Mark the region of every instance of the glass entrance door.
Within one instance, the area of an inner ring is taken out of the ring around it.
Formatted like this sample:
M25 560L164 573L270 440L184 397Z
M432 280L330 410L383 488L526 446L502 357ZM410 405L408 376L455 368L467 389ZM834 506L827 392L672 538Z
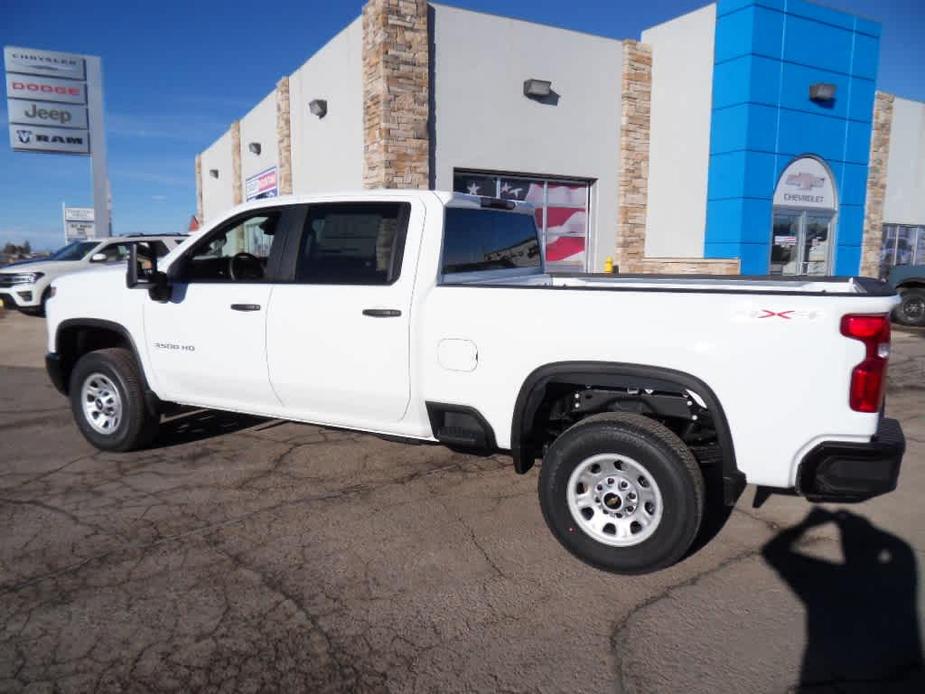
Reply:
M825 275L830 274L830 226L832 218L831 214L810 213L804 213L802 240L802 269L801 274L808 275Z
M831 273L831 230L833 213L804 210L775 209L773 219L771 253L769 275L827 275Z

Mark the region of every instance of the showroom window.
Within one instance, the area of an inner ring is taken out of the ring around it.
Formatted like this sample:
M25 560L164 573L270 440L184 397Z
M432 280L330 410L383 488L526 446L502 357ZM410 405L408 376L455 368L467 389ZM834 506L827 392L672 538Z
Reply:
M916 226L892 224L884 224L883 229L883 236L880 259L880 278L885 277L893 266L902 265L925 264L925 226Z
M488 172L455 170L453 187L456 192L531 202L536 208L536 222L543 239L544 252L548 269L554 272L582 272L587 271L589 230L588 226L591 182L586 180L499 174Z

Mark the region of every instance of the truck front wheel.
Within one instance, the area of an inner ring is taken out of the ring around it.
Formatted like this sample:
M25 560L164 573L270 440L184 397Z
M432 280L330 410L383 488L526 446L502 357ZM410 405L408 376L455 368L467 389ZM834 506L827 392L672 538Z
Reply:
M143 380L139 367L131 352L122 348L108 348L87 353L78 360L70 376L69 394L72 413L83 436L98 449L123 452L145 447L155 438L159 425L159 415L150 411L145 402Z
M546 524L567 550L590 565L616 573L635 574L651 572L671 565L683 557L697 534L702 519L705 493L703 476L691 451L672 431L658 422L638 414L622 413L605 413L586 418L562 433L549 448L543 460L539 480L539 497Z

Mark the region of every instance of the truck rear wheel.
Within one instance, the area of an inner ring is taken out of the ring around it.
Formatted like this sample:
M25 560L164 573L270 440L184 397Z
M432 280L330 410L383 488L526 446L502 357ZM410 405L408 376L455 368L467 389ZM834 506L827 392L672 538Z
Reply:
M159 428L159 415L150 411L145 401L143 379L139 366L131 352L122 348L108 348L87 353L78 360L70 376L69 396L73 415L78 427L85 438L98 449L123 452L145 447L152 442Z
M691 451L672 431L658 422L638 414L624 413L604 413L582 420L561 434L549 448L543 461L539 479L539 498L546 523L565 548L581 560L600 569L623 574L646 573L667 567L681 559L695 538L702 520L705 493L703 476Z

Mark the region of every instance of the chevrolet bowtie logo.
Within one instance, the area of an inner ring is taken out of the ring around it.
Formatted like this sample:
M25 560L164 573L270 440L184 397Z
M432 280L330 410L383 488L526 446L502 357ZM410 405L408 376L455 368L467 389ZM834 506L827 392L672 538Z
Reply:
M796 186L803 190L810 190L813 188L822 187L825 181L824 177L818 177L808 173L801 173L797 174L792 174L787 177L786 184L789 185Z

